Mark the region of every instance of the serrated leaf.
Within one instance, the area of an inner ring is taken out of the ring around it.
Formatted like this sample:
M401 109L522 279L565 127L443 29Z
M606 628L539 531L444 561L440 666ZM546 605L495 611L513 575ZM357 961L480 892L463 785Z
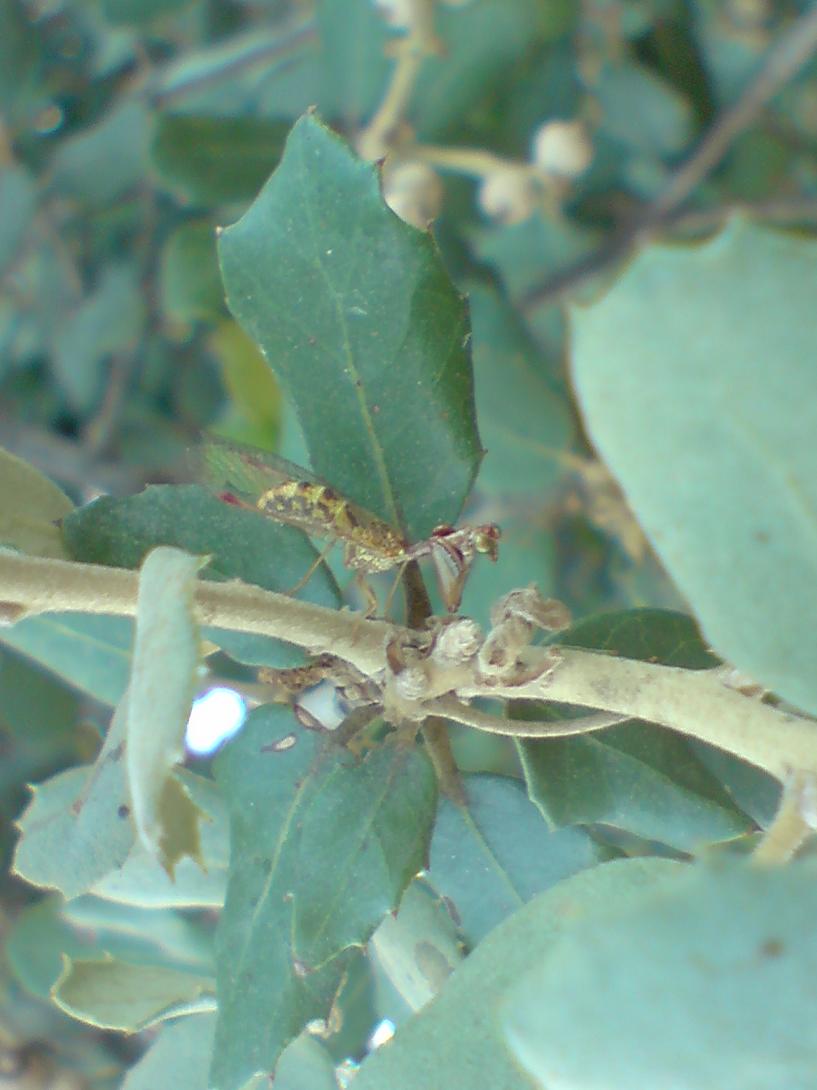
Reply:
M737 220L706 246L683 248L652 247L634 261L602 301L574 315L573 374L589 434L620 483L658 554L695 613L712 648L742 672L812 713L817 711L817 681L813 617L817 611L817 447L817 373L810 363L817 341L811 286L817 246L813 240L777 233Z
M577 823L601 822L684 851L693 851L703 843L733 838L753 827L719 781L699 758L697 749L683 737L637 720L587 736L518 742L529 793L549 822L557 827ZM718 662L702 641L692 618L672 611L642 609L597 615L555 635L549 642L592 649L692 669L712 668ZM583 714L580 709L551 706L544 709L518 708L519 717L560 718Z
M763 870L744 865L716 871L697 867L664 888L646 889L628 905L595 912L567 926L545 954L532 956L529 970L509 996L504 1014L509 1045L539 1087L570 1089L592 1087L629 1090L636 1085L660 1086L666 1090L719 1090L728 1084L760 1090L811 1090L817 1068L817 1042L813 1030L817 1012L817 997L813 985L817 964L817 943L813 926L817 897L813 863ZM593 1048L587 1048L587 1026L593 1026Z
M62 957L103 962L106 955L142 964L167 967L207 974L212 971L212 956L204 936L177 912L137 909L99 900L93 897L84 897L66 904L58 897L51 897L28 907L17 917L8 936L7 949L10 965L26 988L43 998L48 998L50 989L62 972Z
M184 736L192 704L200 658L200 641L193 603L198 573L206 561L171 547L159 546L148 554L140 572L131 681L125 701L127 719L125 746L127 782L137 833L143 845L157 857L172 877L176 863L185 855L200 860L198 823L201 815L182 786L170 773L184 756Z
M248 116L206 116L165 114L159 117L154 133L151 150L154 164L162 181L185 200L206 206L226 202L251 200L279 161L287 131L286 123L274 119Z
M63 974L53 989L52 997L57 1006L71 1016L94 1026L127 1032L137 1032L163 1020L185 1013L213 1010L215 1003L212 980L208 977L157 966L136 965L113 959L100 962L66 960Z
M126 688L130 665L130 651L132 639L132 622L130 618L76 613L60 613L34 616L23 620L8 628L0 628L0 641L26 655L70 684L100 701L115 706Z
M309 114L293 127L281 164L244 217L220 236L219 248L229 307L262 348L294 405L308 444L313 469L354 500L419 540L438 524L455 520L476 473L480 451L473 410L472 378L465 344L468 328L464 303L447 277L431 238L400 221L382 202L376 168L358 160L341 141Z
M487 933L536 894L567 877L600 861L600 851L583 829L550 830L518 781L491 775L472 775L465 779L467 806L459 807L447 800L442 801L432 839L428 880L451 903L462 934L473 948Z
M312 1018L327 1018L355 948L365 943L386 912L396 907L405 886L423 865L434 808L437 783L425 756L385 745L358 762L312 732L295 731L289 710L267 705L251 714L238 738L228 744L216 763L216 775L231 810L232 844L230 881L217 944L220 1013L211 1082L219 1090L237 1090L258 1072L271 1072L284 1048Z
M227 817L222 797L212 781L184 769L178 769L176 773L194 804L205 816L200 828L200 850L205 869L188 857L180 860L171 879L153 855L136 840L124 863L95 882L91 891L99 897L127 905L148 908L177 907L196 907L219 908L224 904L229 858ZM41 792L47 790L49 784L38 787Z
M538 1085L518 1065L503 1041L502 1002L511 987L537 958L544 958L562 929L573 919L600 903L611 908L637 895L642 889L673 880L683 865L659 859L641 859L612 862L580 873L542 893L498 926L456 970L445 987L416 1017L400 1028L388 1046L376 1051L365 1060L355 1078L356 1090L392 1090L418 1086L426 1090L470 1090L484 1086L496 1090L537 1090Z
M21 834L14 856L13 871L35 885L58 889L69 899L87 891L104 875L124 862L134 842L134 833L125 783L124 762L124 712L120 706L113 718L106 740L94 766L62 772L43 785L32 788L33 798L18 821Z
M73 505L66 495L49 479L23 460L0 448L0 545L12 547L29 555L62 558L66 556L57 522L73 509Z
M136 568L150 549L161 544L172 545L211 559L202 574L203 578L238 578L270 590L286 592L297 583L317 558L317 551L301 533L256 514L221 502L198 486L158 486L122 500L104 497L80 509L64 521L63 536L71 556L84 562ZM278 640L204 627L202 635L242 661L273 666L295 665L303 659ZM320 567L300 594L307 600L328 606L339 605L339 590L324 566Z

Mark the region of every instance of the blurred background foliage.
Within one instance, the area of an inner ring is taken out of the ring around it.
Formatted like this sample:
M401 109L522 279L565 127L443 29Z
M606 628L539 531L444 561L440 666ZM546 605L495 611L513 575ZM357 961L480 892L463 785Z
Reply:
M303 457L294 421L264 360L226 309L216 255L216 228L239 218L276 165L289 127L310 106L370 158L380 158L376 125L402 35L400 3L377 6L369 0L0 0L0 441L57 480L79 502L103 493L130 495L148 482L185 480L184 453L201 429L214 425L237 438ZM386 196L399 214L421 226L431 220L449 272L470 298L478 417L486 456L469 513L501 522L506 532L500 568L477 565L468 591L474 604L533 579L581 615L605 609L679 604L614 486L583 438L566 377L565 306L598 290L647 227L651 237L697 238L716 229L733 208L748 209L760 219L807 228L817 217L817 67L809 61L751 116L685 198L657 219L650 214L687 155L752 84L768 52L808 8L795 0L452 0L435 8L436 48L425 55L383 175ZM93 757L104 712L8 649L0 655L3 851L9 853L26 783ZM116 1086L139 1046L88 1031L37 1000L38 987L6 967L0 1044L30 1086ZM464 736L455 742L464 767L506 772L514 764L505 746ZM6 881L3 930L30 893ZM121 653L107 638L110 671Z

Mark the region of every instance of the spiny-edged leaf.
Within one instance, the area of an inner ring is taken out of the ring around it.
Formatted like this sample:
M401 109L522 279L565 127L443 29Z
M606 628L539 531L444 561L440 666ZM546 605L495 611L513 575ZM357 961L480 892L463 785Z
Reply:
M538 957L543 959L566 923L600 903L611 907L626 903L643 889L674 880L683 865L659 859L638 859L613 862L581 872L540 894L498 926L457 969L439 995L414 1018L400 1028L388 1046L377 1050L366 1060L355 1077L355 1090L393 1090L420 1087L424 1090L473 1090L477 1087L489 1087L493 1090L541 1090L541 1085L522 1071L503 1043L502 1004L509 989Z
M573 375L589 434L618 480L663 563L690 604L714 650L741 671L808 711L817 712L814 623L817 604L817 372L811 363L817 344L813 291L817 244L812 239L776 233L737 219L705 246L682 248L652 247L640 255L599 303L574 314Z
M240 735L228 745L216 763L216 774L231 811L231 871L225 907L219 927L217 950L220 1012L211 1082L219 1090L237 1090L257 1072L271 1072L286 1044L313 1018L327 1018L355 947L365 943L387 911L395 908L406 885L424 864L437 790L430 764L423 754L384 746L359 762L313 732L296 732L289 710L267 705L251 714Z
M228 824L223 798L212 781L181 767L174 773L182 782L185 792L205 817L200 826L200 852L204 868L188 856L180 860L171 879L152 853L136 841L123 864L100 878L91 889L100 897L127 905L149 908L174 907L221 907L225 895L229 857ZM38 792L46 792L54 780L37 787Z
M616 1090L648 1086L679 1090L717 1090L729 1086L766 1090L808 1090L816 1084L817 1040L813 1030L817 1016L817 936L813 925L817 904L814 862L762 870L745 864L730 867L689 869L672 884L643 892L626 904L571 920L547 951L532 952L527 972L510 993L503 1013L508 1044L539 1087L603 1087ZM587 1026L593 1026L592 1047L587 1047Z
M136 1064L128 1072L122 1084L122 1090L155 1090L163 1084L176 1090L199 1090L206 1085L216 1019L214 1013L203 1013L181 1018L162 1025L155 1040Z
M228 858L226 818L219 795L211 782L184 769L177 770L188 794L208 819L202 823L201 853L207 872L189 858L181 859L172 881L152 854L136 841L125 796L124 777L120 769L108 800L102 773L85 796L94 769L86 765L61 772L33 788L33 798L18 822L21 831L14 862L16 872L35 885L59 889L68 899L86 891L123 904L148 907L211 907L223 904Z
M431 237L402 222L383 203L376 168L357 159L346 145L309 114L292 129L280 166L242 219L222 234L219 245L228 302L235 315L262 348L293 402L304 433L314 470L362 506L404 530L413 540L425 537L437 523L454 521L474 479L480 456L467 345L468 325L465 304L446 274Z
M655 839L683 851L694 850L705 842L736 837L751 828L751 823L699 757L697 749L682 737L638 720L589 736L518 742L529 793L550 823L557 826L600 821L648 839ZM702 641L692 618L674 611L641 609L596 615L551 637L550 643L593 649L689 669L708 669L719 664ZM562 718L584 714L580 709L553 705L535 710L529 707L515 709L520 718Z
M183 198L204 205L253 199L280 158L287 130L286 123L268 118L245 116L206 116L165 114L159 117L153 136L151 151L154 164L162 181Z
M57 1006L73 1017L97 1027L128 1032L137 1032L157 1022L189 1012L212 1010L216 1004L212 978L159 966L132 964L111 958L104 961L66 961L62 976L53 989L52 997Z
M130 618L76 613L61 613L34 616L23 620L8 628L0 628L0 641L26 655L83 692L112 707L118 703L126 687L130 666L130 651L132 639L132 622Z
M144 846L158 857L171 877L176 864L184 854L200 860L198 825L200 814L179 781L170 774L184 754L184 736L192 704L200 658L200 640L194 612L195 583L204 559L161 545L149 553L140 572L132 672L129 690L124 700L127 718L125 747L127 781L137 833Z
M29 464L0 448L0 545L9 546L30 555L63 558L65 554L56 523L73 509L73 504L55 484Z
M375 970L385 975L409 1011L419 1010L439 992L456 966L462 961L464 954L453 920L446 904L422 881L414 881L406 892L396 915L387 915L373 936L369 948L369 956L375 960ZM381 1017L387 1016L397 1023L396 1011L384 1010L382 1002L378 1005Z
M172 545L211 558L202 578L238 578L270 590L286 592L298 582L319 554L302 534L255 513L221 502L199 486L158 486L122 500L104 497L78 510L63 523L64 540L73 558L84 562L136 568L150 549L161 544ZM303 660L279 641L206 627L202 634L242 661L273 666L293 665ZM320 566L301 593L306 599L327 606L336 606L340 600L336 584L324 566Z
M429 882L452 903L461 931L470 945L475 946L489 931L536 894L574 873L600 862L600 850L582 829L551 830L518 781L491 775L472 775L465 779L467 807L459 807L443 799L431 843Z
M15 853L13 868L17 874L36 885L59 889L68 899L88 891L105 874L124 863L134 842L134 828L130 819L130 806L125 782L124 759L125 717L121 704L114 716L104 745L92 768L75 769L60 773L41 787L34 787L32 800L18 822L21 834Z
M26 908L15 920L7 941L9 963L22 983L32 992L45 998L62 971L62 956L85 960L104 960L106 954L123 960L208 974L212 972L212 954L204 935L177 912L138 909L100 900L94 897L82 897L65 905L60 897L50 897Z

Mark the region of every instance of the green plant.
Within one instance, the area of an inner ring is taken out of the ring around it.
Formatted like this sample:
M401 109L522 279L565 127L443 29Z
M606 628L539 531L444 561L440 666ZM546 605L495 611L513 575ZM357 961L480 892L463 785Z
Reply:
M0 320L8 441L21 453L39 436L50 473L75 495L87 478L113 494L78 504L20 457L1 458L4 733L8 753L3 812L17 815L22 781L37 782L21 816L4 897L3 1049L35 1071L71 1070L78 1085L233 1090L261 1086L390 1088L815 1087L813 861L817 694L813 665L815 397L811 146L817 16L735 4L499 2L388 4L393 25L364 0L267 5L100 0L39 14L15 2L0 6L7 168L0 184L0 264L9 292ZM288 526L177 479L198 429L213 426L234 441L282 448L410 542L449 540L425 550L464 599L449 615L415 564L370 579L381 606L369 616L343 563ZM258 705L212 763L184 759L184 730L202 664ZM454 523L502 526L498 563L457 539L428 536ZM346 720L329 732L300 696L319 679L334 685ZM385 1017L398 1026L394 1042L366 1056L369 1033ZM676 163L696 129L716 117L696 152ZM135 477L165 479L133 495Z

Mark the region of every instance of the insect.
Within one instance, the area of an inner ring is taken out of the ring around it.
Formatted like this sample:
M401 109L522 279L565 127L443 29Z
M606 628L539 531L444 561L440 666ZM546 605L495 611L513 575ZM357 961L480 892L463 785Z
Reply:
M277 521L298 528L310 536L326 540L330 549L335 543L343 543L344 564L355 573L374 574L405 567L410 561L430 557L434 564L442 598L448 611L455 612L459 607L466 578L477 552L496 560L501 529L494 524L456 528L450 525L440 525L424 540L411 544L391 525L344 497L333 487L302 468L275 455L208 435L203 441L198 458L203 464L204 475L225 501L255 510ZM294 590L306 584L328 549L321 555Z

